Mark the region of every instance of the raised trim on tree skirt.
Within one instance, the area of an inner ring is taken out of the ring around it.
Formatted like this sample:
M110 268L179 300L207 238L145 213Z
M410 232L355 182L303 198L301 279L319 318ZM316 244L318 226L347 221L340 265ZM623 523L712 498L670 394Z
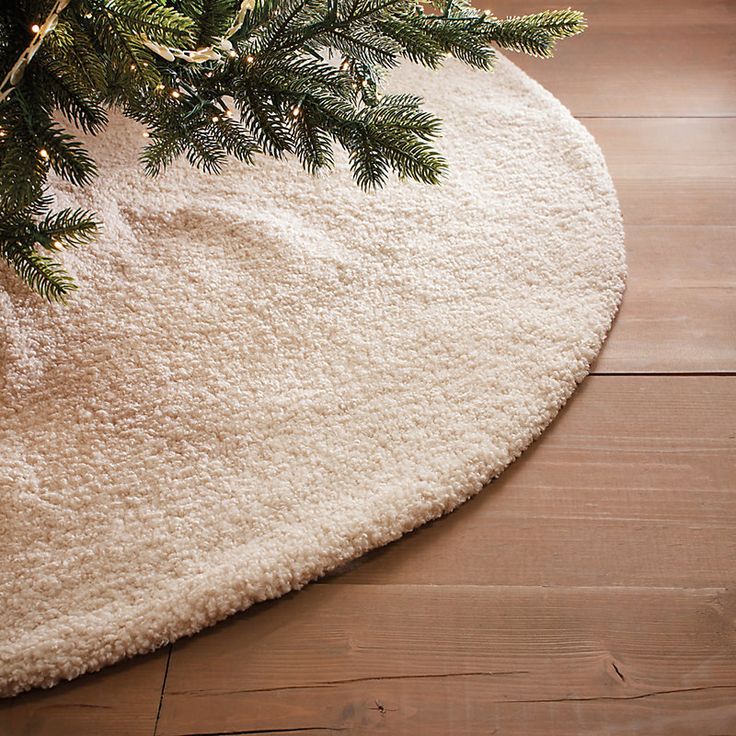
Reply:
M234 162L217 178L178 164L163 178L147 181L135 164L141 129L118 119L105 136L89 142L105 176L85 193L58 184L58 198L98 209L107 225L103 241L65 257L82 287L68 307L48 306L0 269L0 693L7 695L70 678L189 635L261 600L276 597L454 508L481 489L541 433L589 370L615 315L624 287L623 233L618 202L600 150L588 133L555 98L504 58L492 77L452 63L438 74L410 65L396 72L391 88L417 90L446 122L441 147L450 162L449 180L439 187L395 181L378 193L364 194L353 184L342 158L332 174L312 179L293 162L262 161L253 169Z

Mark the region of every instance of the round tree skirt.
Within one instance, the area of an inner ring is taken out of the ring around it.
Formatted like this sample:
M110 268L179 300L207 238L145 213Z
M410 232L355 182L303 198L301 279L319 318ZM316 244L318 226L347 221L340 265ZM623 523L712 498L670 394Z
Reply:
M0 267L0 693L7 695L73 677L196 632L254 603L286 593L458 506L496 476L541 433L586 374L610 327L624 288L623 232L618 202L600 150L591 136L555 98L503 58L492 76L451 63L438 73L407 65L394 74L391 91L416 91L446 123L439 146L449 161L449 178L439 187L393 180L381 191L365 194L353 184L344 156L331 174L311 178L293 161L260 160L254 168L231 161L222 176L203 175L182 162L158 180L145 179L137 163L142 129L116 119L104 136L88 142L103 174L87 192L55 184L60 203L93 207L107 226L100 243L62 256L81 286L67 307L47 305Z

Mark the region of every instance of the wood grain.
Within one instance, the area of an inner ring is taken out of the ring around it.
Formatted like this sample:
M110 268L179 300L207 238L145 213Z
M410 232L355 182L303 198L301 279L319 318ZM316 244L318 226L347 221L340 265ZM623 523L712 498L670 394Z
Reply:
M544 734L688 734L731 733L736 729L736 596L724 590L600 588L583 589L479 586L317 586L253 611L174 648L158 736L204 733L245 733L299 729L350 734L433 735Z
M0 700L0 736L150 736L154 731L168 656L168 648L149 655L143 656L57 686L48 691L40 690L29 692L7 700Z
M627 258L629 274L626 294L614 327L593 369L597 372L736 372L736 227L700 226L629 226L626 235Z
M684 226L736 225L736 118L664 119L612 119L588 119L583 121L603 150L619 196L626 227L637 225Z
M573 2L542 2L538 0L486 0L478 6L489 7L499 17L535 12L546 7L566 8L572 6L585 12L589 26L583 34L559 44L553 60L534 59L512 52L506 52L512 60L552 92L578 116L719 116L736 114L736 4L719 0L700 0L693 2L658 0L636 3L626 0L577 0Z
M481 494L450 515L348 565L343 575L328 579L333 583L394 584L419 583L437 585L469 584L538 585L718 586L736 576L736 377L627 377L591 376L540 440Z

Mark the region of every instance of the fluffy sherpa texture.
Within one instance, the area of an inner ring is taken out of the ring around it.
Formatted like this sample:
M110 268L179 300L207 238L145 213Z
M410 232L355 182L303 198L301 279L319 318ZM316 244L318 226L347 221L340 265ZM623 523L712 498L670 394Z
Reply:
M409 65L394 74L393 90L415 89L446 122L442 147L450 163L449 179L441 188L394 181L382 191L366 195L353 185L343 158L330 175L311 179L296 163L261 160L255 169L232 163L220 177L202 175L183 163L158 180L145 180L135 163L141 130L118 119L105 136L89 142L105 173L86 193L57 184L59 199L97 208L107 225L103 242L64 257L82 286L68 307L45 305L0 268L0 690L6 697L35 686L46 687L193 633L259 601L278 596L456 507L498 474L539 435L586 374L608 331L624 289L623 233L618 202L600 150L588 133L556 99L505 59L492 77L452 63L439 74Z

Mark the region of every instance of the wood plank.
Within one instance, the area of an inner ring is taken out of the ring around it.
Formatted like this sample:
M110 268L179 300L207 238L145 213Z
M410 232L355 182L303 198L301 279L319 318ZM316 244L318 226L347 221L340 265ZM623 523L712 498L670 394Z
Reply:
M583 121L602 148L618 192L626 225L736 225L736 118L705 118L701 119L588 119Z
M626 245L629 274L626 294L614 327L594 368L598 372L736 372L736 227L660 227L632 226L627 229Z
M478 6L489 7L499 17L535 12L543 8L566 8L571 5L585 12L590 26L581 36L560 42L554 60L535 59L508 51L510 58L555 95L578 116L684 116L735 115L736 109L736 4L715 0L700 0L696 4L685 0L652 0L634 5L628 0L577 0L573 2L541 2L537 0L486 0Z
M159 724L158 736L206 733L245 733L296 729L324 733L409 735L570 734L682 735L732 733L736 725L736 595L723 590L567 589L461 586L335 586L315 586L254 610L174 647Z
M168 648L56 686L49 690L37 690L22 694L12 699L0 700L0 736L152 736L156 721L168 655Z
M325 580L329 583L398 584L554 585L718 586L736 576L736 377L636 377L589 376L552 426L532 448L487 489L452 514L346 566L341 574Z

